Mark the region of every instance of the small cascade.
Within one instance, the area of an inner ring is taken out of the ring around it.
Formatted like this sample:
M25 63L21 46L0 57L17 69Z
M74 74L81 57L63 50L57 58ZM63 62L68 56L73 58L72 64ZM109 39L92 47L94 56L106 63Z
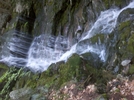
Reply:
M42 34L42 35L39 36L34 39L29 51L28 59L26 67L30 68L33 72L41 71L42 70L40 69L45 70L53 63L57 62L60 58L69 48L69 42L67 37L59 35L59 36L47 35Z
M35 17L28 17L22 16L18 17L18 22L16 28L12 33L12 37L9 42L8 40L8 45L9 55L3 56L3 54L1 58L1 62L3 62L10 66L24 67L28 68L34 72L41 72L45 70L53 63L55 63L61 61L67 61L68 58L74 53L76 53L83 57L86 56L87 58L90 56L94 56L92 57L96 59L100 59L101 62L105 62L106 58L106 47L104 41L105 43L106 36L112 32L115 28L117 23L118 16L119 16L121 12L128 8L134 8L134 2L133 0L130 4L122 9L114 8L104 11L102 11L100 15L93 25L92 26L90 30L82 35L78 41L78 42L70 46L70 43L69 38L70 37L58 35L60 36L54 36L50 34L42 34L39 36L33 38L32 34L32 30L35 18ZM90 40L93 38L97 35L101 35L99 34L103 35L103 39L97 37L97 39L94 43ZM31 16L34 16L34 14L31 14ZM103 42L100 40L104 40ZM89 54L94 54L92 55Z
M106 36L104 37L108 37L105 35L112 33L112 32L115 28L117 24L117 21L118 17L122 11L123 11L128 8L134 8L134 1L132 1L129 5L119 10L118 8L114 8L104 11L102 11L100 15L92 27L86 34L86 36L85 34L78 43L76 47L76 53L80 54L78 55L84 55L84 54L88 55L85 53L94 53L98 55L101 61L105 62L106 60L106 49L105 44L101 43L97 43L97 42L94 44L91 43L90 39L98 34L103 34Z
M2 58L1 62L2 62L8 65L8 66L25 67L26 63L27 63L28 53L30 47L33 40L33 38L32 31L35 19L35 15L32 9L33 8L30 8L31 12L29 14L25 13L25 11L21 14L18 16L17 20L17 24L14 30L11 31L11 33L7 33L11 35L9 40L7 42L6 40L7 47L6 52L7 50L8 55L4 55L3 53Z
M28 52L30 47L33 40L33 37L31 33L31 30L34 24L34 20L36 20L29 17L21 16L19 17L18 18L17 25L14 31L13 31L11 40L9 42L9 46L8 48L10 52L11 64L12 66L23 67L25 66L27 62Z
M13 34L12 32L13 36L10 41L9 43L9 47L8 48L10 51L11 55L10 55L12 58L12 64L14 62L13 66L17 66L21 67L25 66L27 57L28 56L28 52L33 39L33 37L31 35L27 34L24 33L19 31L15 30ZM24 60L19 60L20 58Z
M13 37L10 42L10 46L9 49L12 55L12 56L17 57L23 58L27 58L27 53L31 44L31 43L33 39L34 38L30 35L27 35L18 31L16 31L13 33Z

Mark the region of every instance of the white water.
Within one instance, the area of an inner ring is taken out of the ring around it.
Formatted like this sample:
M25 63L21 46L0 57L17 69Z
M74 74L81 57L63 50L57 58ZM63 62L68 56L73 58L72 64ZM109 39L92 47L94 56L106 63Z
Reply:
M67 38L62 36L54 37L55 36L45 35L43 34L35 38L31 46L28 55L29 53L28 58L28 62L26 66L31 69L35 72L36 71L43 71L47 69L52 63L56 63L57 61L61 61L59 60L64 53L68 50L68 46L69 42ZM63 60L62 58L61 60Z
M37 37L36 36L33 42L28 53L28 58L24 60L28 61L27 62L26 66L34 72L38 72L37 71L41 72L45 70L53 63L55 63L61 61L67 61L67 60L72 54L76 53L80 55L88 52L92 52L97 54L103 62L104 60L105 62L105 45L101 44L103 43L93 44L89 44L88 40L92 37L97 34L110 34L114 29L116 25L117 19L120 13L124 10L128 8L134 8L134 1L127 6L120 10L116 8L115 9L111 9L104 11L102 11L100 15L92 27L86 34L84 37L81 37L80 41L72 46L73 47L69 48L69 44L70 44L67 37L60 36L56 37L52 36L51 35L47 36L43 34ZM12 63L14 59L13 60L11 56L7 57L2 57L2 60L0 61L5 62ZM86 42L82 42L86 40L88 41Z
M120 10L118 8L106 10L107 11L102 11L100 15L97 20L92 27L87 33L88 34L81 39L82 40L89 39L90 38L94 35L98 33L103 33L108 34L112 32L116 25L117 19L120 13L124 10L128 8L134 8L134 1L132 2L127 6L125 7Z

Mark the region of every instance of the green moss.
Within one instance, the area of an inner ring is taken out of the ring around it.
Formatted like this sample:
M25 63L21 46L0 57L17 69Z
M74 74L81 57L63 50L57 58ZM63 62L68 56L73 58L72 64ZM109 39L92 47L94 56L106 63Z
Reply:
M83 86L87 86L90 83L98 83L96 84L104 83L104 84L112 77L111 73L107 72L109 73L103 72L103 70L101 69L97 69L93 67L91 67L90 63L86 61L85 61L82 59L77 55L73 55L67 62L67 63L59 65L57 72L53 73L52 71L54 70L50 69L49 69L41 74L40 78L37 79L37 75L32 75L32 76L29 80L28 78L25 86L32 87L44 86L48 88L53 88L51 87L58 89L65 84L65 83L73 80L74 82L78 82L82 80L84 80L83 82ZM21 82L21 79L20 80Z
M98 34L96 35L91 38L90 39L91 43L95 44L96 43L100 43L98 42L104 43L105 39L105 35L103 34Z
M0 69L8 69L8 67L6 65L2 64L0 64Z
M122 6L124 4L122 3L126 3L124 1L120 0L102 0L104 4L107 9L110 8L113 4L118 7Z
M119 7L120 6L124 3L123 2L122 0L115 0L115 5Z
M106 8L109 8L110 4L109 6L109 0L103 0L104 4Z
M119 35L119 41L117 47L119 51L120 55L121 53L122 58L120 59L125 59L130 57L130 55L134 54L134 50L133 45L134 43L133 38L134 38L133 34L131 34L132 29L130 28L132 27L130 21L125 21L127 22L123 22L120 24L118 29L120 34Z
M80 76L80 71L79 73L80 69L80 63L81 59L80 61L81 58L77 55L73 55L68 61L66 64L63 64L59 66L57 74L56 74L52 76L51 75L47 77L48 81L51 81L48 83L47 84L51 83L52 86L52 84L55 85L56 88L58 88L63 84L71 80L78 80ZM47 74L48 76L48 73Z
M67 10L66 13L65 11L61 19L61 24L64 25L67 23L69 18L68 19L68 15L67 12L68 14Z
M128 74L132 75L133 73L134 75L134 65L131 65L129 69Z
M126 22L122 22L119 26L119 30L123 30L125 27L129 27L131 23L130 21L124 21Z
M130 27L126 27L125 29L121 34L120 40L124 41L128 41L127 40L129 37L131 31Z
M90 67L89 69L89 70L86 70L83 68L84 64L87 64L77 55L73 55L68 61L66 64L61 64L58 68L57 72L53 73L52 71L54 70L49 69L46 71L40 74L42 75L39 78L39 74L32 74L28 77L29 76L25 75L17 80L19 81L18 84L22 84L18 86L26 87L30 87L34 88L40 86L44 86L48 88L53 87L57 89L59 88L65 83L72 80L77 81L79 81L84 78L85 80L88 76L89 75L89 71L90 69L91 73L91 74L95 72L96 73L97 73L95 69L93 72ZM88 67L89 67L91 66L85 65ZM24 83L25 81L25 85Z
M134 45L133 47L134 43L134 35L133 33L129 39L128 38L128 43L127 48L128 52L132 52L130 53L134 54Z
M26 88L30 88L35 89L39 87L43 87L48 88L58 89L64 85L68 82L71 81L75 82L79 82L83 81L81 86L79 87L85 87L90 83L95 83L99 85L100 83L106 84L108 80L112 77L111 73L108 72L101 69L99 69L95 68L90 65L90 62L86 61L79 57L79 55L74 54L73 56L68 59L67 63L59 65L56 72L53 73L53 69L51 67L47 70L44 72L39 74L35 74L31 72L26 72L21 69L12 68L8 71L0 78L1 82L6 82L6 83L3 88L1 92L1 95L8 95L12 89Z
M3 88L0 93L0 97L1 95L6 97L3 98L8 98L8 95L9 93L15 85L16 82L21 73L22 69L19 70L13 67L11 67L5 74L4 73L2 77L0 77L0 84L4 83L3 87L2 85Z
M4 72L4 76L3 74L1 78L0 76L0 83L2 83L5 79L6 81L7 75L8 77L8 72L6 72L5 74Z
M1 75L0 80L0 84L6 79L8 67L6 65L0 64L0 77Z

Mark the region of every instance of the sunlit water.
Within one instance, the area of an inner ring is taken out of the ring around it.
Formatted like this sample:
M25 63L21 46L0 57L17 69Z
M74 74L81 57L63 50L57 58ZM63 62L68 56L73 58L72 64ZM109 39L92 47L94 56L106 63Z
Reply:
M127 6L120 10L117 8L111 9L104 11L102 11L100 15L96 21L93 25L91 29L86 33L85 33L86 35L79 40L78 43L74 44L71 48L70 45L71 44L70 42L68 38L69 37L60 36L60 35L56 37L55 36L42 34L39 36L34 38L34 39L31 45L27 54L28 56L25 58L14 57L9 53L3 53L6 49L8 52L8 48L13 50L16 49L11 47L14 47L12 43L9 42L11 41L6 41L6 44L4 44L5 47L7 43L7 45L10 46L6 48L4 47L3 48L1 56L1 62L3 62L10 66L17 65L19 61L19 64L24 63L22 64L24 67L28 67L30 69L34 72L41 72L45 70L53 63L55 63L61 61L67 61L67 60L72 54L76 53L80 55L85 54L83 53L91 52L96 53L101 60L104 61L106 60L106 50L105 45L100 43L91 45L87 42L82 42L89 39L97 34L110 34L114 29L116 25L117 19L120 13L124 10L128 8L134 8L134 1ZM25 66L24 65L25 62Z

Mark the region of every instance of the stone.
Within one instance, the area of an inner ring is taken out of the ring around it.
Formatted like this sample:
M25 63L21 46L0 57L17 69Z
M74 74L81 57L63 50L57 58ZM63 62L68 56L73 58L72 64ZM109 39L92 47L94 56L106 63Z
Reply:
M119 16L117 20L119 22L124 22L130 20L134 20L134 8L127 8L127 9L122 11Z
M29 88L20 88L22 89L15 90L10 92L9 97L10 95L11 100L20 100L22 97L23 99L24 100L24 97L29 98L31 97L29 96L28 95L32 93L32 90ZM26 99L25 98L25 100L26 100Z
M131 60L123 60L121 63L122 66L128 66L126 65L130 64Z

